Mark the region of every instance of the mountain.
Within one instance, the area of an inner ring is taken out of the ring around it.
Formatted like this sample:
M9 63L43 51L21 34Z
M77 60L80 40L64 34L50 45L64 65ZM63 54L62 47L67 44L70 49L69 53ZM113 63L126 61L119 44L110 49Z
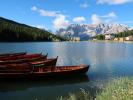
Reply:
M116 34L121 32L128 31L129 29L129 27L125 25L119 24L95 24L91 25L83 24L72 24L67 27L68 28L63 29L59 29L56 33L61 36L68 37L80 37L81 40L85 40L90 38L91 37L101 34Z
M35 27L30 26L23 24L7 19L0 17L0 42L16 42L16 41L20 42L29 41L61 41L65 40L65 39L59 36L53 34L43 29L44 30L40 29L39 29Z

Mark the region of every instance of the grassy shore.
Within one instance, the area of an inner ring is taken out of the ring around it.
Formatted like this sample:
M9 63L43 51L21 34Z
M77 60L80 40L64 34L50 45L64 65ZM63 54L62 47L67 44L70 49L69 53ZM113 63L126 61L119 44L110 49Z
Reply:
M102 92L97 92L96 96L94 97L91 96L89 92L88 92L83 89L81 89L81 92L77 94L69 94L68 97L61 97L57 99L60 100L133 100L133 77L131 78L125 77L123 78L114 79L110 81L109 81L106 85L101 91Z

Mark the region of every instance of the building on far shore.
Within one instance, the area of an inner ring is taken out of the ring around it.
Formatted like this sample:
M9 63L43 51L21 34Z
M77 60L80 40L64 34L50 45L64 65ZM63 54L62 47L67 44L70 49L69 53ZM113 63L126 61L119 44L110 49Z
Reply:
M94 38L92 40L96 41L98 39Z
M114 41L119 41L119 38L114 38Z
M70 41L80 41L80 37L71 37Z
M118 41L121 42L125 41L125 37L120 37L118 38L114 38L114 41Z
M125 37L125 41L133 41L133 36L131 35L132 36Z
M125 37L114 38L114 41L121 41L119 42L128 41L133 41L133 35Z
M125 37L120 37L119 40L120 42L124 42L125 41Z
M114 39L115 35L114 37L114 34L105 34L105 40L110 40Z

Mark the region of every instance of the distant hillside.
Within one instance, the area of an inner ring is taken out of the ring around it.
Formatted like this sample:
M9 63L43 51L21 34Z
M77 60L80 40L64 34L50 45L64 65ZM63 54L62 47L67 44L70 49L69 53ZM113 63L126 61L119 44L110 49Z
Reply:
M33 27L23 24L10 20L0 17L0 42L17 42L15 41L19 42L32 41L64 41L65 39L59 36L53 34L45 30L40 29Z

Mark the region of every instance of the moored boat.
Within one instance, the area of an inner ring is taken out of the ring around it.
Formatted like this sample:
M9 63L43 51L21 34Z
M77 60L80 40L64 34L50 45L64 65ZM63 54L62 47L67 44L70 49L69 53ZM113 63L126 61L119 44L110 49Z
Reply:
M26 52L19 52L17 53L8 53L0 54L0 58L12 56L16 56L25 55L28 53Z
M3 72L1 71L6 72L7 72L11 70L24 70L38 67L52 66L55 67L56 65L56 61L57 63L58 55L57 58L46 59L38 61L27 62L19 63L5 64L0 65L0 72Z
M40 54L33 54L19 55L9 56L1 57L0 60L3 61L12 60L25 59L30 59L38 57L41 57L42 56L41 52Z
M58 56L55 58L45 59L38 61L28 62L31 64L35 67L41 66L39 67L44 66L56 66L57 60L58 60Z
M0 79L6 79L10 78L14 79L29 78L33 79L42 78L53 78L66 77L70 77L72 76L85 74L88 70L89 69L89 65L77 65L75 66L60 66L52 67L54 66L42 67L30 68L30 69L28 68L24 70L7 70L3 71L5 70L1 71L0 69Z
M0 60L0 64L6 64L19 63L32 62L39 61L47 59L47 55L42 55L42 56L30 58L23 58L11 60Z

